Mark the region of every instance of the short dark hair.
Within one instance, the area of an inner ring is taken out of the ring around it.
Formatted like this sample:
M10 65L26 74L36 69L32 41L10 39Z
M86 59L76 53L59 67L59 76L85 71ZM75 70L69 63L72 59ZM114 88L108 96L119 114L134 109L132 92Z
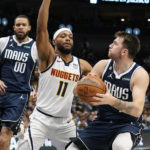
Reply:
M19 16L15 17L14 22L14 25L16 20L18 18L25 18L29 21L28 22L30 26L30 20L28 16L24 15L17 15Z
M134 59L137 54L140 50L140 41L138 37L136 35L130 34L124 31L119 31L115 33L115 37L117 38L118 37L122 37L124 39L123 42L123 47L128 49L129 55L129 57Z

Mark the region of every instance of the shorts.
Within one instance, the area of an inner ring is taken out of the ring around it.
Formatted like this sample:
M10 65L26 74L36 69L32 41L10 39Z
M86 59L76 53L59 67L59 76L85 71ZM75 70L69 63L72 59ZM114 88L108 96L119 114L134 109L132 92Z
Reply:
M46 115L43 113L42 113L35 108L33 112L30 116L30 123L24 135L24 140L27 140L29 143L31 149L38 150L42 145L45 139L50 139L53 145L53 146L57 148L57 150L65 150L65 146L70 142L70 137L75 137L76 135L76 127L74 121L69 117L63 118L53 117Z
M14 132L16 132L16 130L18 130L20 123L23 118L26 108L27 103L29 98L29 93L16 93L9 92L5 93L6 94L0 96L0 116L1 126L2 126L6 127L10 129Z
M111 122L97 121L94 120L94 121L90 123L88 127L85 128L80 134L80 139L89 149L90 150L111 150L112 148L112 144L114 140L118 134L126 132L130 132L131 134L134 145L138 143L140 136L141 138L141 129L139 125L138 124L130 123L115 123Z

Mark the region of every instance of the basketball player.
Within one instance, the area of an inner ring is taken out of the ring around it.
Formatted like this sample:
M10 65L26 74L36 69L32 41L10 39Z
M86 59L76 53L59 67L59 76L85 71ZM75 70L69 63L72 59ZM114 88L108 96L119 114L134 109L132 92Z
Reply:
M53 36L53 41L54 49L49 42L49 37L47 27L49 11L49 8L51 0L43 0L42 4L39 11L37 23L37 36L36 40L39 58L40 60L40 71L41 71L39 80L38 89L38 93L36 107L33 112L30 118L30 125L25 135L24 141L19 143L19 150L38 150L41 146L46 137L52 141L52 145L56 147L59 150L65 150L65 147L70 140L69 138L76 136L76 128L73 120L72 119L71 108L73 97L73 90L78 81L82 74L86 74L91 71L92 67L87 61L83 60L71 55L71 51L73 46L73 34L71 30L67 28L62 28L57 30Z
M142 115L145 99L145 95L149 82L149 77L147 72L140 66L133 61L136 55L140 49L140 43L139 39L135 36L127 33L123 31L120 31L115 34L115 38L112 44L109 45L109 51L108 55L110 59L108 60L102 60L97 63L93 68L91 72L92 74L96 74L100 76L108 87L106 94L99 94L98 92L94 98L98 102L94 102L88 103L92 105L97 106L98 110L98 117L81 133L79 138L71 139L75 143L71 143L67 150L110 150L108 149L117 150L131 150L139 141L141 134L142 127L141 120L141 113Z
M37 56L37 52L36 45L33 39L29 38L28 35L31 29L30 23L28 17L23 15L20 15L15 18L14 23L13 30L14 28L14 34L15 35L6 37L0 38L0 124L1 128L0 133L0 150L9 150L9 144L11 137L13 133L17 133L18 128L20 124L22 117L24 113L26 104L28 100L30 91L30 81L31 75L38 57Z

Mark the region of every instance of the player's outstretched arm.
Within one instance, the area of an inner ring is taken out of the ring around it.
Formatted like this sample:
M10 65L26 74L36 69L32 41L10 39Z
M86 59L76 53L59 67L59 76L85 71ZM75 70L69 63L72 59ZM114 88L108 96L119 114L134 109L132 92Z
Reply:
M47 68L48 65L54 60L55 54L54 49L50 43L49 40L48 28L47 24L48 24L49 13L49 9L51 1L52 0L43 0L43 1L40 8L38 15L37 24L37 28L36 43L38 51L38 55L40 60L40 69L41 71Z

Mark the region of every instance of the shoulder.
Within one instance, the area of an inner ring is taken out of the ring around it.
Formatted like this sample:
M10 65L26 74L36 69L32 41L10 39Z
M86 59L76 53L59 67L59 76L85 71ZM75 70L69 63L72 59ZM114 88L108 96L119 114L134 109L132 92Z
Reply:
M95 67L97 66L101 67L105 67L111 60L112 59L103 59L99 61L95 64L94 68Z
M104 59L99 61L94 65L94 66L91 72L91 73L98 74L100 76L101 76L105 68L110 61L110 59Z
M139 67L135 70L135 71L133 75L133 78L138 79L145 79L143 78L149 79L149 75L147 71L141 66Z
M149 75L147 71L142 67L138 67L135 71L132 78L131 82L132 84L131 85L133 86L138 84L139 85L143 85L147 87L149 84Z
M80 63L80 64L84 65L89 64L89 62L83 59L79 59Z
M86 75L91 71L92 67L89 62L83 59L79 59L80 62L82 75Z

